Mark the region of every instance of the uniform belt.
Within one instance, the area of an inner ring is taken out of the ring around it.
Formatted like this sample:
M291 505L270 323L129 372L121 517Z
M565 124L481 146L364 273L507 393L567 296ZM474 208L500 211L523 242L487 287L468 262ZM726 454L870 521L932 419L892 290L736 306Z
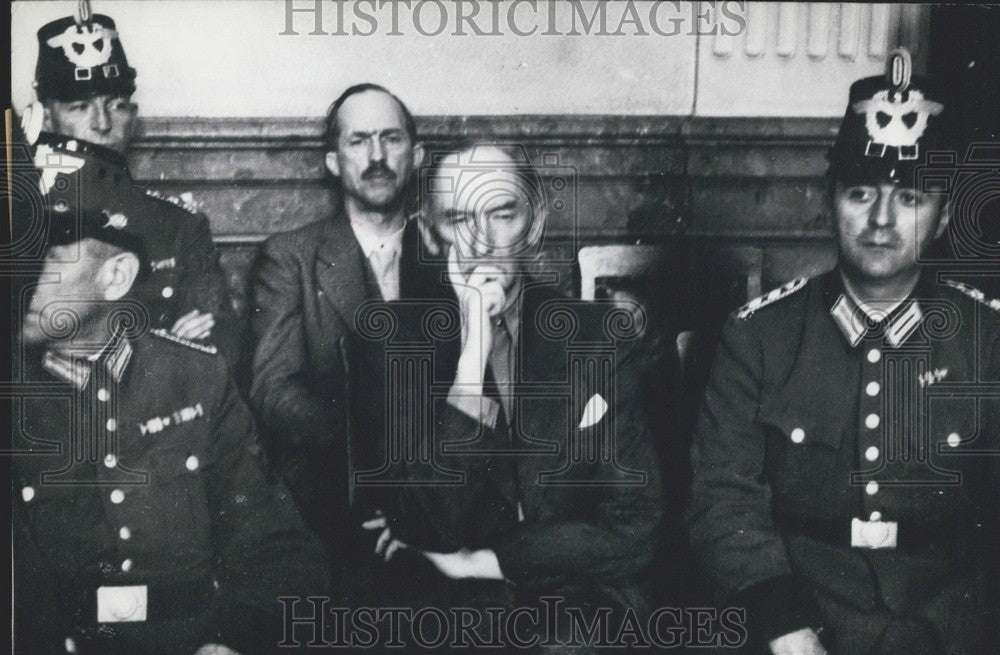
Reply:
M967 519L949 519L933 522L901 521L895 522L895 545L890 547L897 550L908 551L924 550L931 547L944 546L968 539L976 529L974 523ZM827 544L846 547L858 547L858 543L852 543L852 519L836 519L805 517L782 513L777 513L774 518L775 528L787 535L804 536Z
M166 583L147 585L107 585L100 587L87 587L68 590L67 597L75 600L78 616L84 625L98 624L99 602L99 589L107 590L128 589L134 587L144 587L146 621L161 621L192 616L199 616L207 613L215 591L213 581L188 581L180 583Z

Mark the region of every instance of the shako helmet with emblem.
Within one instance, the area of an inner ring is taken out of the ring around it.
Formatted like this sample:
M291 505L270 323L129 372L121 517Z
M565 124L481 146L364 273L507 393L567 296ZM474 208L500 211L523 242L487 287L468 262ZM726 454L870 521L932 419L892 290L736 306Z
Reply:
M39 101L44 102L51 99L62 101L82 100L102 94L129 96L135 91L136 70L129 66L114 21L106 15L89 13L89 3L83 2L75 16L61 18L44 25L37 33L39 50L34 85Z
M850 87L849 102L835 142L828 154L830 177L847 185L883 181L910 186L916 185L916 169L927 162L927 154L934 151L954 151L958 145L954 111L941 89L932 79L913 75L911 57L907 49L899 48L888 54L886 75L865 78L857 81Z
M93 238L132 252L140 259L143 274L148 268L147 232L152 228L150 218L153 214L150 201L141 190L134 186L119 154L109 149L76 139L43 133L34 150L34 163L39 172L38 179L42 196L41 217L45 223L47 244L66 245L87 238Z

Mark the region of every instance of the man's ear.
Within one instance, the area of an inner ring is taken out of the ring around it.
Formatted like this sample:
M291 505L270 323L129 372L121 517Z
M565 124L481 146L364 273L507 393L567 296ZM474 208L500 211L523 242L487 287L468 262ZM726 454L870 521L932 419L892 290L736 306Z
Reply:
M100 273L102 282L104 286L104 300L115 301L120 299L128 293L137 277L140 269L140 263L138 257L130 252L122 252L108 259L103 265Z
M334 151L328 151L325 156L325 164L328 171L335 177L340 177L339 163L337 159L337 153Z
M41 104L41 109L43 113L42 126L42 130L49 132L55 131L54 130L51 110L47 104Z
M413 148L413 166L414 170L418 170L422 164L424 159L425 153L424 147L421 143L417 142Z

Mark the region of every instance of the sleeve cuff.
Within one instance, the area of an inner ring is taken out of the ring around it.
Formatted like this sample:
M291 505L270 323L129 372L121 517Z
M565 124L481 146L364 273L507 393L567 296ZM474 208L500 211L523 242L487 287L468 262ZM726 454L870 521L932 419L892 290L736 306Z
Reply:
M822 627L822 621L818 606L804 582L795 575L785 575L756 583L739 592L734 598L735 604L746 607L749 630L755 641L766 644L776 638L804 628L818 629Z
M453 387L449 392L447 400L448 404L490 429L495 429L496 421L500 406L498 402L491 398L475 395L463 395Z

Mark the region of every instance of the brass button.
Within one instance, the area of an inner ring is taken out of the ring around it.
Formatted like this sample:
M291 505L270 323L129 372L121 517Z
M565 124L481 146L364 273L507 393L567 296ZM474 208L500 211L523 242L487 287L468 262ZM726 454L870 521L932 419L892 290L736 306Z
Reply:
M186 468L190 471L195 471L199 466L199 459L193 455L188 457L185 463Z
M867 358L870 363L877 363L881 358L881 353L879 349L873 347L867 354Z
M865 424L868 429L873 429L877 428L880 423L880 417L876 414L869 414L865 420Z
M878 448L874 446L867 448L865 452L865 457L869 462L873 462L877 460L880 453Z
M130 559L125 559L121 565L121 570L126 573L132 570L133 566L133 561Z
M955 448L959 446L961 442L961 436L956 432L954 432L949 435L947 439L947 443L950 447Z
M875 481L871 481L866 484L865 490L868 495L873 495L877 494L879 490L879 484Z
M116 419L112 418L109 418L106 423L106 427L107 431L112 432L116 431L117 425Z
M102 388L98 390L97 395L98 400L102 402L106 402L109 398L110 394L106 389Z
M25 502L30 502L34 498L35 494L35 490L30 486L26 486L22 488L22 497Z
M793 442L797 444L802 443L805 437L805 431L801 428L796 428L791 431L790 437Z
M167 286L162 289L161 294L163 298L167 299L171 298L174 294L174 290L171 286Z
M110 497L111 502L115 504L121 504L124 500L124 495L123 491L119 489L116 489L111 492Z
M873 397L877 395L880 391L880 385L877 381L872 381L867 384L865 389L868 396Z
M114 454L110 453L105 456L103 461L105 466L108 468L114 468L117 464L117 458Z
M126 541L131 538L131 530L126 526L122 526L119 531L119 536L121 540Z

